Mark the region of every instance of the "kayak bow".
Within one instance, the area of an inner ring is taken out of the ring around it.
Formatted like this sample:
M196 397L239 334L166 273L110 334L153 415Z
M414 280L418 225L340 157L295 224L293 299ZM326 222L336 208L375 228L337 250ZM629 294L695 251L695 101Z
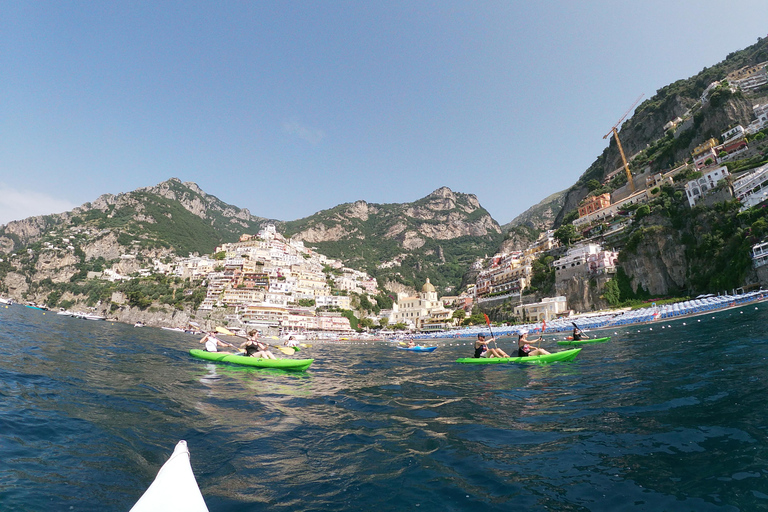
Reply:
M209 512L194 476L190 462L190 454L185 440L181 440L177 444L173 453L166 463L160 468L154 481L132 508L130 512L162 512L172 510L182 510L190 512Z

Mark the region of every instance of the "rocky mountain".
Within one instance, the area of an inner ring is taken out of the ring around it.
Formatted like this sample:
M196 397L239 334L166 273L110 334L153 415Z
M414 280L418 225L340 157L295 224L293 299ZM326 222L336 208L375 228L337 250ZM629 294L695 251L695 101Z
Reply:
M704 105L700 102L702 94L712 82L721 81L731 72L746 66L751 66L768 60L768 38L762 38L748 48L729 54L726 59L711 67L705 68L695 76L675 82L659 89L654 96L642 102L620 127L619 136L633 173L639 173L645 169L655 172L670 169L690 158L691 152L695 147L711 137L719 137L727 129L738 124L746 127L754 118L752 105L768 102L768 91L764 88L753 93L731 92L726 88L715 91ZM590 181L604 182L607 176L623 166L616 141L611 137L604 151L582 175L576 183L566 191L562 206L554 222L556 227L562 224L566 218L590 192ZM676 118L685 120L674 132L665 132L665 125ZM620 173L617 178L618 184L625 179Z
M531 243L537 239L541 232L552 229L565 200L566 191L561 191L547 197L518 216L510 222L501 227L505 236L498 252L505 252L525 250Z
M391 281L410 286L420 286L428 276L432 283L443 292L455 291L460 285L463 275L474 261L496 251L502 240L502 231L499 225L480 204L476 196L455 192L443 186L425 197L412 203L392 204L374 204L363 201L344 204L297 221L281 223L278 227L284 235L302 240L323 254L346 262L349 266L363 270L378 278L380 282Z
M209 253L222 242L236 241L241 233L256 230L266 219L251 215L249 211L227 204L203 191L193 182L183 183L175 177L157 185L116 195L106 194L91 202L61 214L38 216L12 222L0 227L0 252L9 253L45 241L62 243L60 238L69 238L88 231L90 235L82 248L88 258L101 256L108 260L126 253L188 254L192 252Z
M53 289L58 300L62 289L69 290L66 299L100 292L89 285L89 275L107 270L129 276L153 260L170 262L173 256L187 256L192 253L209 254L221 243L236 241L242 233L256 233L265 223L274 223L284 235L296 237L325 255L342 260L350 267L365 270L393 288L421 286L427 277L443 291L456 290L469 266L477 259L495 251L502 240L501 229L474 196L441 188L421 200L402 204L370 204L363 201L338 206L298 221L284 222L253 216L248 210L229 205L206 193L193 183L184 183L174 178L157 185L115 195L108 194L65 213L35 217L0 225L0 292L45 302ZM165 299L181 306L176 291L164 289ZM191 289L182 289L185 298L194 296Z

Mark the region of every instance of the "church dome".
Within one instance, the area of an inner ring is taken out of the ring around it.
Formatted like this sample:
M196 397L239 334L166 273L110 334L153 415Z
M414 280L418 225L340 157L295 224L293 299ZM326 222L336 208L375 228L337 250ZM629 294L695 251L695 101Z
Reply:
M430 283L429 278L428 279L427 277L426 282L422 288L422 292L425 293L435 292L436 290L434 286Z

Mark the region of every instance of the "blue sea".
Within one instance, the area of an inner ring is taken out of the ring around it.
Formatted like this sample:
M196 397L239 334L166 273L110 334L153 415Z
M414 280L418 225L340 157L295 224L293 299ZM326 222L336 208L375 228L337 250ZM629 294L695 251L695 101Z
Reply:
M315 344L299 353L316 359L308 372L298 373L240 367L192 359L187 350L200 347L195 336L150 328L74 319L14 305L0 309L2 357L0 361L0 511L127 511L137 501L181 438L188 442L193 470L210 511L466 511L751 511L768 509L768 304L751 304L735 309L662 323L598 332L612 335L611 342L584 347L575 362L544 365L460 365L455 360L472 354L472 347L456 340L441 340L433 353L404 352L385 342ZM543 347L561 350L550 336ZM498 344L510 352L511 339Z

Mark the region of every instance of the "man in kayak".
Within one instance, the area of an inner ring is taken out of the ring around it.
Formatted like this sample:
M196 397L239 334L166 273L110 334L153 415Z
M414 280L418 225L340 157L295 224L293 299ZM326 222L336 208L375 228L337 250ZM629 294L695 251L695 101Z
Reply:
M219 347L225 347L230 346L217 338L215 332L211 331L205 337L200 340L200 343L205 343L205 350L209 352L217 352Z
M240 348L244 349L246 356L268 359L277 359L270 351L267 344L263 343L258 340L258 331L253 330L248 333L248 339L240 345Z
M407 344L407 348L414 348L416 345L413 339L409 339L408 343Z
M527 338L528 334L528 330L523 330L519 332L518 343L518 357L536 356L541 355L547 355L551 353L541 348L535 348L531 346L529 341ZM541 342L540 341L544 338L540 337L537 341Z
M476 342L475 343L475 349L474 358L486 357L491 358L495 357L502 358L511 357L499 348L491 348L487 346L490 341L495 341L495 338L485 341L485 334L478 333Z

